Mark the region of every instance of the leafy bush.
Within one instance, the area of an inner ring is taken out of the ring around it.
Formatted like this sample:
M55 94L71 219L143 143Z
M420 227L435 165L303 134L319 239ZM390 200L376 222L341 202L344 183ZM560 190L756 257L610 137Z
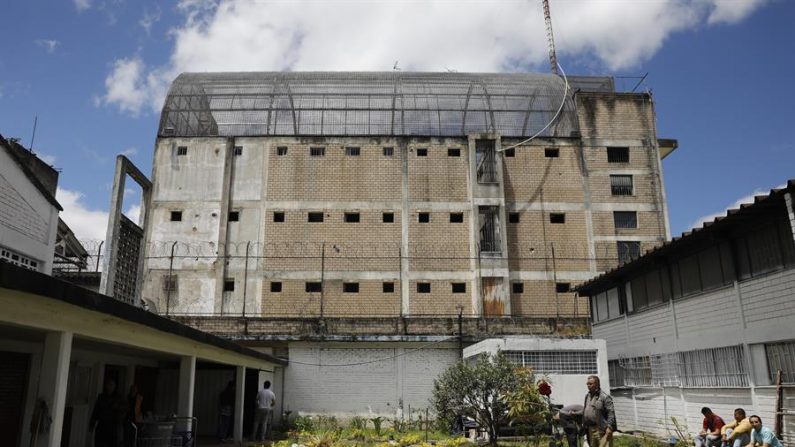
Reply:
M366 427L367 423L367 419L364 418L359 416L355 416L349 420L349 427L353 429L364 430Z
M309 432L314 430L315 426L314 422L311 416L297 416L294 421L295 428L300 432Z
M381 435L382 425L382 424L385 419L385 418L384 418L380 416L369 419L373 424L376 435L379 436Z

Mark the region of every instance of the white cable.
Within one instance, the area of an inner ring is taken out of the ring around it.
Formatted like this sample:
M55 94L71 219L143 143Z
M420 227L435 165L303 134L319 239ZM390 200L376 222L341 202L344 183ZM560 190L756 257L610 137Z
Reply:
M527 139L516 144L507 147L503 147L498 150L498 152L502 152L509 149L515 148L526 143L531 141L537 137L547 129L552 123L556 121L562 111L566 101L569 89L569 84L565 72L560 64L558 62L558 67L562 74L564 80L565 86L563 94L563 98L559 107L557 111L551 120L541 129L536 133Z
M426 348L430 346L448 341L459 336L450 336L438 341L432 342L422 346L404 352L404 353L368 361L344 364L328 364L306 363L287 359L290 364L295 364L308 366L331 367L337 367L356 366L374 363L394 359Z

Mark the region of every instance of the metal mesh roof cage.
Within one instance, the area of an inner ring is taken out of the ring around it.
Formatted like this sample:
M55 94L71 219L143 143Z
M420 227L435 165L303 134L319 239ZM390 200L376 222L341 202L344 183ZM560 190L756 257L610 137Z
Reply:
M535 134L553 118L563 99L565 84L559 76L548 74L490 74L379 72L249 72L245 73L182 73L172 84L165 101L160 120L159 136L345 136L368 135L409 136L462 136L474 133L496 132L505 137L521 137ZM541 136L571 136L578 128L573 100L569 94L560 115Z

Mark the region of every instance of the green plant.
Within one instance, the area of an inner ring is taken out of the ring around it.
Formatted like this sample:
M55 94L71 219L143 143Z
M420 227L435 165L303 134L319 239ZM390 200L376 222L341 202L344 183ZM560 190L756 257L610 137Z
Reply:
M328 431L329 430L337 430L339 427L339 423L336 417L332 416L318 415L315 420L315 425L316 429Z
M354 429L363 430L366 428L367 421L368 420L364 418L359 416L355 416L350 419L349 423L349 427Z
M406 434L397 440L398 444L402 447L411 446L409 445L419 444L422 440L419 434Z
M294 423L295 428L300 432L310 432L314 430L315 426L314 422L311 416L299 416L295 418Z
M409 423L401 418L394 418L390 420L390 421L394 430L399 433L405 432L409 427Z
M381 436L382 424L385 419L385 418L384 418L380 416L368 419L372 422L377 436Z

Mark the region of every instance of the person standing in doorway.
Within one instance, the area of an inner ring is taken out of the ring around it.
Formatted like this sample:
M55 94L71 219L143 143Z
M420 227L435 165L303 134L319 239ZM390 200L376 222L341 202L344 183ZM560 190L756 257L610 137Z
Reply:
M115 380L110 379L106 379L104 385L104 391L96 399L90 420L89 426L89 430L94 432L94 447L116 447L121 446L123 421L126 413L125 402L122 396L117 393Z
M271 382L266 380L263 384L263 389L259 390L256 399L256 411L251 440L258 440L263 441L271 437L271 427L273 415L273 408L276 403L276 396L270 388ZM261 426L261 438L257 436Z
M235 399L235 381L230 380L225 389L219 394L219 412L217 436L221 442L225 442L229 439L229 434L233 419Z
M593 375L588 377L586 383L588 390L584 400L583 417L583 423L589 446L594 447L598 447L613 446L612 436L617 429L616 419L612 397L602 390L600 386L600 381L598 376Z

